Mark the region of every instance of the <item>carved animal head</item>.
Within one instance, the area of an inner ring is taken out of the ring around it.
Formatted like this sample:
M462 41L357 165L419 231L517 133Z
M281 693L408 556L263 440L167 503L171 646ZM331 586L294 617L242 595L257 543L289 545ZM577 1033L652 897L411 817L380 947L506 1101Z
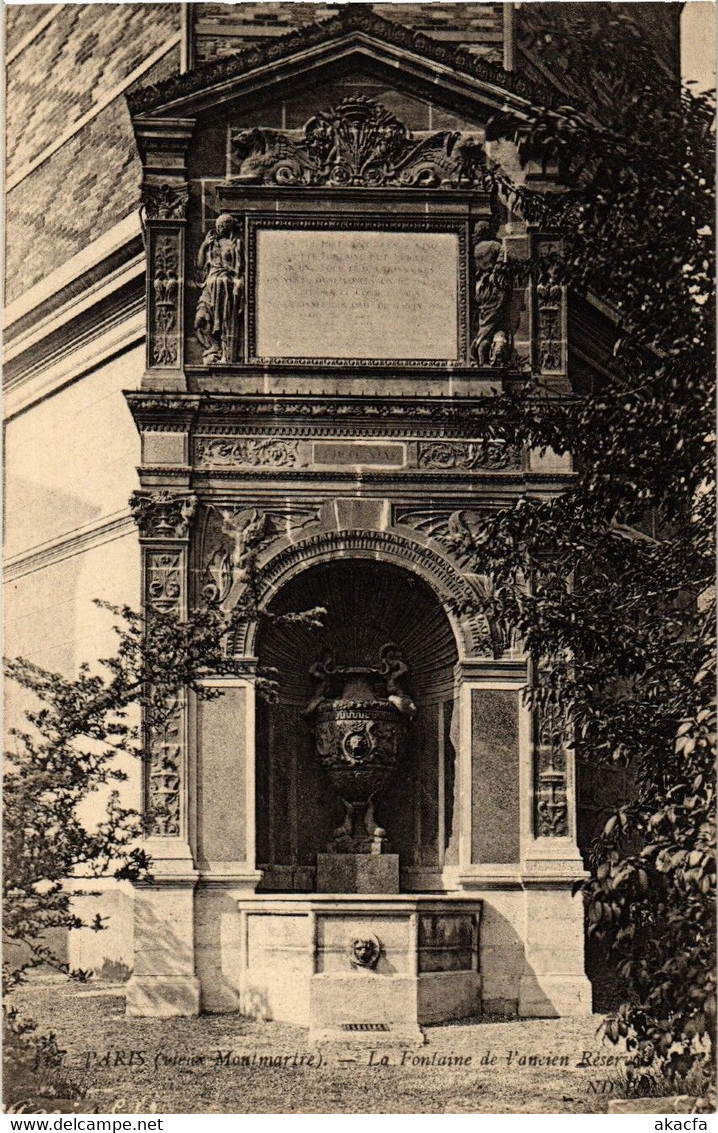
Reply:
M358 966L368 968L373 968L379 960L380 948L378 942L375 938L367 937L369 938L359 938L353 941L351 948L353 962Z
M252 154L257 152L264 153L266 150L266 140L263 132L257 127L240 131L233 139L232 146L235 156L240 162Z

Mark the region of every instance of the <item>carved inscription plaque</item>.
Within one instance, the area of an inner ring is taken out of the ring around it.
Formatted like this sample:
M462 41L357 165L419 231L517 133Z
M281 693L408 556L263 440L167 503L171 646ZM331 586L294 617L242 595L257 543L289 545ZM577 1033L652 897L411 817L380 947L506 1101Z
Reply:
M305 231L267 229L257 232L256 311L256 354L261 358L293 359L456 360L459 355L458 311L459 241L455 232Z

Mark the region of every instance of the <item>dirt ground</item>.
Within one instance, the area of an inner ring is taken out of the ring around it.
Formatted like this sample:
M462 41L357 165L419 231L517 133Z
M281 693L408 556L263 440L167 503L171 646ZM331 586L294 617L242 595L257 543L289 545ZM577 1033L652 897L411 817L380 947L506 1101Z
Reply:
M422 1047L356 1045L316 1049L308 1047L306 1030L285 1024L257 1022L235 1015L163 1020L125 1018L122 988L116 985L81 985L45 979L27 986L12 999L45 1029L54 1031L65 1054L66 1075L82 1085L86 1096L78 1112L169 1113L605 1113L610 1096L620 1096L621 1070L615 1063L615 1051L597 1034L602 1017L530 1021L478 1019L463 1023L425 1028L427 1043Z

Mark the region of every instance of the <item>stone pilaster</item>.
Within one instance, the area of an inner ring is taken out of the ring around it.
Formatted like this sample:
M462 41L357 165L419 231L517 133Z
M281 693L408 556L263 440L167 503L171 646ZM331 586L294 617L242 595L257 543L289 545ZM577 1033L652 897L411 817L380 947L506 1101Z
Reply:
M186 695L180 691L167 707L159 723L145 720L146 748L144 803L147 820L147 839L156 844L149 848L157 871L166 860L168 873L177 871L169 864L184 861L191 870L194 863L189 845ZM142 553L144 608L185 616L187 611L188 569L188 548L191 523L197 507L196 497L192 493L154 489L135 492L130 503L139 528Z
M566 735L565 721L559 708L549 703L535 711L533 725L533 750L531 832L524 849L522 865L522 883L525 891L526 913L525 945L526 969L520 980L518 1009L520 1015L538 1017L591 1014L592 990L584 968L584 911L581 893L574 894L574 884L587 876L577 843L574 753Z
M180 1016L198 1014L200 1003L200 985L195 973L194 891L198 875L190 843L187 736L187 694L179 693L167 707L159 723L145 720L146 749L144 795L147 835L143 846L151 861L152 881L135 889L135 958L133 975L127 986L127 1013L136 1016ZM190 530L197 502L192 493L156 489L135 491L130 503L139 528L143 568L144 608L186 615L188 596L188 550Z
M184 374L184 331L185 239L186 212L189 194L185 168L185 155L194 124L192 120L148 120L137 123L137 138L143 156L144 176L141 195L147 259L147 302L146 371L143 384L146 388L180 390L187 389Z
M533 372L549 380L552 387L567 381L567 312L566 289L559 279L556 264L551 258L561 253L561 243L554 237L533 232L531 236L531 255L539 269L534 283L531 310L532 334L532 366Z
M505 884L516 887L520 884L521 849L527 821L526 763L530 761L529 716L521 701L521 688L526 684L526 666L522 660L486 658L462 662L455 667L456 699L459 711L457 785L457 801L459 809L459 848L458 881L461 888L472 889Z

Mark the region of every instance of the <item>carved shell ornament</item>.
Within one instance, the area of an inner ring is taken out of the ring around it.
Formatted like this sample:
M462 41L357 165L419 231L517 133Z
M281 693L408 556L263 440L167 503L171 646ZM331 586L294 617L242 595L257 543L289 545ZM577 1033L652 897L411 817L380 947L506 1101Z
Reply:
M387 187L396 186L429 188L446 187L489 188L490 178L486 166L483 138L457 131L421 131L415 135L387 108L367 97L347 98L337 106L314 115L302 129L285 131L257 128L236 130L232 137L233 174L238 180L258 184L367 187Z

